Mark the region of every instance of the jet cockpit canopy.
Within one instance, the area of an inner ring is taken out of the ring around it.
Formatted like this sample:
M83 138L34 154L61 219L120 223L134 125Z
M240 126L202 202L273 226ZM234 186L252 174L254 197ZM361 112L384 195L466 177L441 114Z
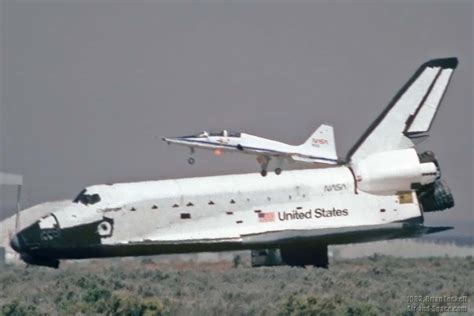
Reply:
M204 131L200 134L196 136L200 137L241 137L241 133L232 131L223 130L221 131Z

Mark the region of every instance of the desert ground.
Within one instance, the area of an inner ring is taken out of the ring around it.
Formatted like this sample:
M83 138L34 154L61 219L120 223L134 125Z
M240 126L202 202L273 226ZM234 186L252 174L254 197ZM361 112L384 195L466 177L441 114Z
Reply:
M473 313L474 260L471 256L461 257L404 258L376 254L363 258L331 258L329 269L312 268L273 267L250 268L247 258L236 255L230 260L162 260L157 257L97 260L66 262L57 270L39 267L26 267L22 265L8 265L0 268L0 314L5 315L247 315L424 315L453 314L444 312L448 308L461 308L459 314L466 315ZM438 301L426 302L430 298L457 298L457 302ZM424 311L414 309L424 307Z

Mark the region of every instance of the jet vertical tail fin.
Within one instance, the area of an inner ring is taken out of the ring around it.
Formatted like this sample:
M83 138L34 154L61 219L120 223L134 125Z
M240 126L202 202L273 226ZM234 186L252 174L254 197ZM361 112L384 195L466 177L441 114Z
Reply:
M333 127L329 125L323 124L300 146L305 153L309 156L311 161L316 161L326 163L330 163L335 164L338 160L336 149L335 142ZM295 160L301 160L296 158Z
M412 148L416 142L426 137L450 80L454 70L459 62L456 57L430 60L422 65L396 95L387 107L372 124L348 153L347 161L357 162L372 154L379 152Z

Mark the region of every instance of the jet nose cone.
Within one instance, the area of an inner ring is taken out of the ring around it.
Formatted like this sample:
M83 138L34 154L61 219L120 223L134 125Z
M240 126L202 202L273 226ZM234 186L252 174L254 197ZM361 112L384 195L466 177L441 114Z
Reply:
M22 248L18 235L14 235L11 240L10 243L11 247L17 252L20 253L22 249Z

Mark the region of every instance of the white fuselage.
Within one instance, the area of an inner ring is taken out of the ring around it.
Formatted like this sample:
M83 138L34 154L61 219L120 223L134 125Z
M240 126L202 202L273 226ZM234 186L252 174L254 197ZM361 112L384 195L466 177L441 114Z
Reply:
M267 156L280 156L283 158L288 158L292 156L297 156L302 158L311 159L315 162L337 163L337 156L333 155L329 156L323 155L316 155L306 147L301 145L295 146L272 140L244 133L240 133L239 137L231 136L197 136L170 138L164 138L166 142L193 148L214 149L218 149L222 151L231 152L240 152L248 154L261 154Z
M101 239L102 245L116 245L145 242L150 243L171 242L175 243L228 241L241 242L250 236L264 236L268 233L279 232L305 232L308 237L318 234L318 230L352 228L382 225L420 217L421 213L415 192L407 192L410 203L400 203L400 195L375 195L362 192L356 192L354 178L348 166L325 169L290 171L280 176L271 175L265 179L258 174L234 175L94 186L87 188L87 194L100 194L101 201L93 205L73 204L53 214L62 230L90 223L98 222L105 217L113 220L113 234ZM273 213L273 220L261 220L259 213ZM53 223L46 218L40 221L40 227L45 228Z

